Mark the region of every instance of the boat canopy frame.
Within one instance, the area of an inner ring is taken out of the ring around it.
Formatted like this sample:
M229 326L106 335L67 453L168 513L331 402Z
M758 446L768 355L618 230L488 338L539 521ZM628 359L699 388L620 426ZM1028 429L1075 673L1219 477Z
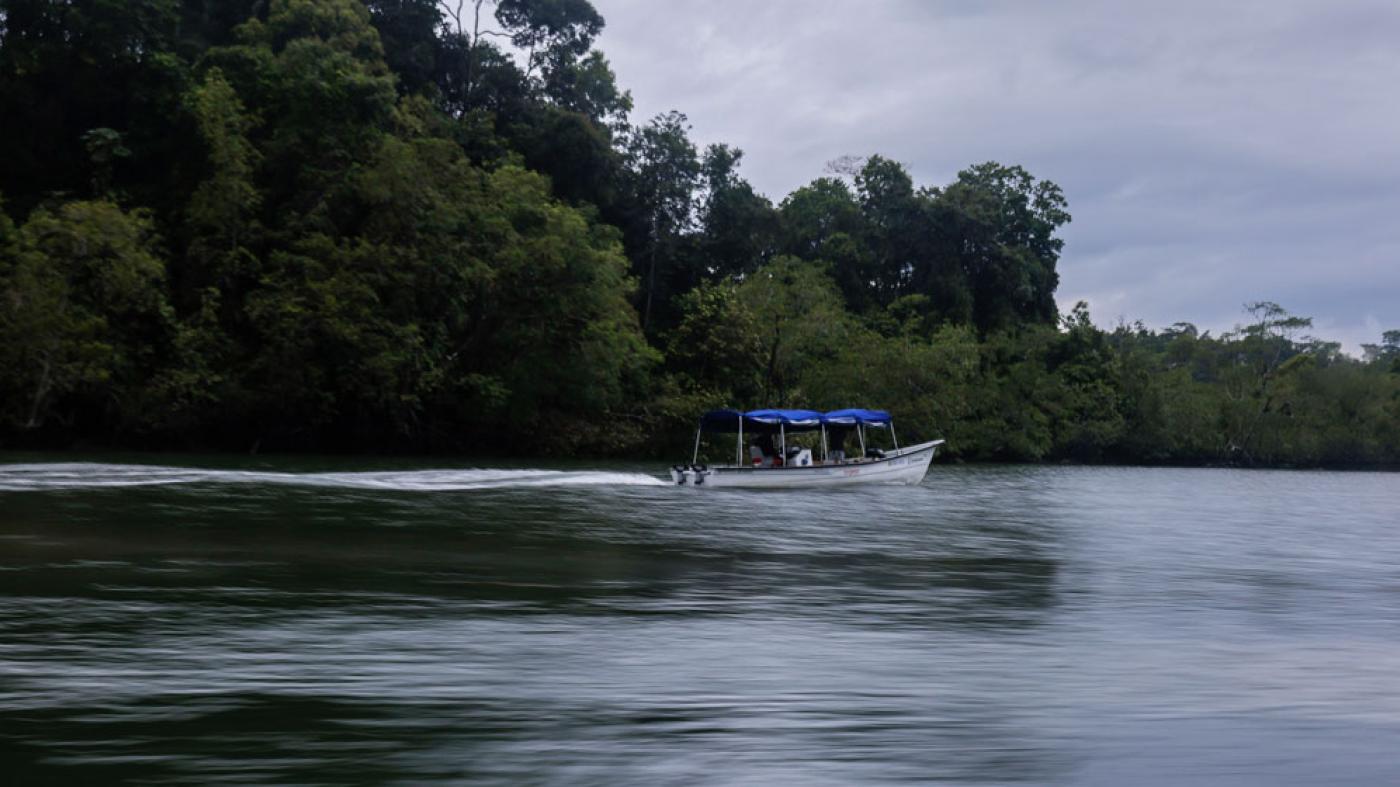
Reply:
M692 464L697 463L702 434L706 432L725 433L736 433L736 466L743 466L743 437L746 430L754 434L778 434L780 455L786 460L786 433L820 431L823 462L828 461L826 426L855 427L860 442L862 458L866 454L865 427L889 429L895 450L899 448L890 414L885 411L850 408L824 413L812 410L796 409L763 409L743 412L731 409L711 410L701 416L696 436Z

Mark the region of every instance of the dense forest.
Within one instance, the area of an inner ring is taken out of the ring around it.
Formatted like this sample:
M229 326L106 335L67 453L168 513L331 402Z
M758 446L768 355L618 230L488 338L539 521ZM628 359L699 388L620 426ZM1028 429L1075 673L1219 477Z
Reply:
M723 144L697 149L681 112L637 120L604 55L593 47L604 20L586 0L0 0L0 446L659 454L688 443L697 413L716 406L884 407L894 413L903 439L945 437L955 458L1325 466L1400 463L1400 331L1389 331L1358 360L1308 333L1310 322L1266 301L1248 305L1236 330L1215 336L1189 325L1096 327L1083 303L1061 314L1054 297L1068 203L1059 187L1016 166L976 163L945 184L917 185L901 164L879 156L813 164L817 178L773 204L740 175L741 151Z

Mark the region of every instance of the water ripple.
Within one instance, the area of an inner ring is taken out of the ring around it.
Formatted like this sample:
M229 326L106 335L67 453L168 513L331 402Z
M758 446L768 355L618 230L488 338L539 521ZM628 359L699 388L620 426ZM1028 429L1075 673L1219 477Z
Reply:
M73 463L0 466L0 752L11 783L444 783L697 784L939 782L966 784L1400 784L1400 581L1400 475L1111 468L935 467L922 485L798 493L676 489L635 466L592 470L414 469L293 472L286 467L226 470Z
M297 473L219 470L159 466L87 463L0 464L0 491L72 490L194 484L227 485L281 485L318 488L421 492L511 488L515 487L664 485L658 477L639 473L513 469L481 469L316 473Z

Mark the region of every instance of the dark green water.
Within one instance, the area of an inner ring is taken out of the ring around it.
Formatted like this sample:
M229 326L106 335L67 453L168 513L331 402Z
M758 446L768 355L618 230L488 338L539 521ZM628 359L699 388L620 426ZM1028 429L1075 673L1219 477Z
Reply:
M839 784L895 781L979 784L1400 784L1400 474L1206 470L935 466L922 486L791 493L677 489L631 468L538 472L320 467L287 463L208 471L115 465L0 465L0 757L8 784L164 783Z

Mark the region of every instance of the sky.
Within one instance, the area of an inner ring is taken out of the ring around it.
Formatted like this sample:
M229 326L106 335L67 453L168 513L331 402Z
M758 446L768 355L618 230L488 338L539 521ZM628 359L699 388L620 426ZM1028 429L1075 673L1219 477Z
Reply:
M1313 336L1342 342L1354 354L1400 320L1400 2L1200 2L884 0L592 0L608 23L597 43L634 99L633 123L675 108L689 115L695 143L727 142L745 151L741 174L776 203L840 156L880 154L904 163L919 185L946 185L967 165L990 160L1019 165L1062 186L1070 205L1057 299L1063 312L1082 298L1101 327L1139 320L1154 328L1185 320L1218 332L1244 321L1243 303L1268 299L1314 321Z

